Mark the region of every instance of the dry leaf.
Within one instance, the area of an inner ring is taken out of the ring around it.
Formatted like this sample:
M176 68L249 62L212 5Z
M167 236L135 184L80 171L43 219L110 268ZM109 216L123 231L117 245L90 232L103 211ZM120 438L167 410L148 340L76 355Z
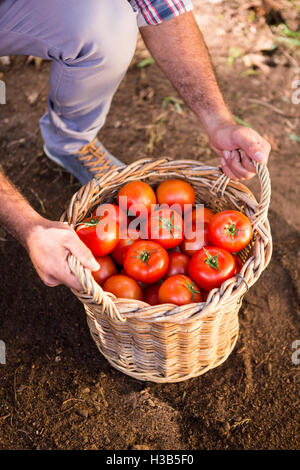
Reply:
M11 61L10 62L10 57L8 56L3 56L1 57L0 58L0 63L4 65L10 65Z
M254 45L252 49L253 52L265 51L272 50L274 47L274 42L272 38L266 35L260 35L258 39Z
M29 64L34 63L34 64L36 68L36 69L40 69L41 65L43 61L43 59L38 57L30 56L29 56L26 63Z
M243 61L245 65L247 68L255 66L262 70L265 74L269 74L270 70L269 66L265 63L265 59L263 55L254 53L249 53L251 54L248 54L243 57Z
M36 103L39 96L39 92L35 91L36 92L29 93L25 96L27 96L27 99L30 105L34 105Z

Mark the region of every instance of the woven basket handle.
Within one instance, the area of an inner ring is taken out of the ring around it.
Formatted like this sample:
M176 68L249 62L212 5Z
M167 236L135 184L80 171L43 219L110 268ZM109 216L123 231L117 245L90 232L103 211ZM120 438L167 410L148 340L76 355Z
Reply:
M267 220L269 207L270 203L271 193L271 185L269 172L266 163L261 163L253 162L260 182L261 187L261 191L260 200L256 212L250 217L253 225L253 229L256 229L261 235L265 242L266 241L265 237L261 231L263 231L263 225ZM270 234L266 237L269 238Z
M126 321L120 314L114 302L117 298L112 294L106 293L94 279L92 275L90 270L86 269L74 255L70 253L68 257L68 262L70 269L82 286L84 292L79 292L73 289L71 289L74 294L85 304L90 303L94 303L98 304L102 306L102 312L106 314L111 318L115 320Z
M260 183L261 189L260 199L257 208L255 209L255 213L249 216L253 229L257 231L263 240L266 245L269 241L271 236L268 221L268 212L270 203L271 193L271 185L269 172L266 164L253 161L257 174Z
M270 237L270 230L264 225L267 220L271 194L271 185L269 172L265 163L260 163L253 161L260 184L261 190L260 199L254 213L249 216L253 227L261 236L265 243L267 243ZM228 185L240 191L241 183L232 180L224 174L221 168L219 169L222 173L211 189L211 193L223 195ZM244 184L241 190L245 190Z
M94 303L101 305L103 313L107 314L110 318L121 321L126 321L120 314L114 302L117 298L112 294L106 293L94 279L89 269L85 268L77 258L71 252L67 259L70 270L81 284L83 291L80 292L74 289L71 289L74 294L85 304ZM74 194L67 209L62 215L60 220L67 223L74 229L77 220L82 220L90 206L93 200L98 194L100 190L100 186L97 181L93 179Z

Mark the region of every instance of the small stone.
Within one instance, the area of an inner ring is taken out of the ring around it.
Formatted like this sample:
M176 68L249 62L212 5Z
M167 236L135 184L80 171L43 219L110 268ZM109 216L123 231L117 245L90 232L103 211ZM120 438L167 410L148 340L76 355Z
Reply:
M84 418L88 418L89 414L88 410L84 408L80 408L77 410L77 414L82 417Z
M2 63L4 65L10 65L11 61L10 62L10 57L8 56L4 56L0 57L0 63Z
M39 96L39 93L35 91L36 92L34 92L27 94L27 99L30 105L34 105L36 103Z

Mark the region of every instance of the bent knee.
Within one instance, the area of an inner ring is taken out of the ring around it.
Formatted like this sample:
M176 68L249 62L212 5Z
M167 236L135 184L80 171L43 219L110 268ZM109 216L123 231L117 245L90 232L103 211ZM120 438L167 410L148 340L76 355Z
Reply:
M63 55L66 62L70 65L75 65L85 61L99 61L99 59L109 67L127 67L132 59L135 50L138 30L137 25L136 16L129 3L123 0L111 0L107 1L93 0L87 0L82 6L73 10L71 17L67 22L67 31L68 39L66 43Z

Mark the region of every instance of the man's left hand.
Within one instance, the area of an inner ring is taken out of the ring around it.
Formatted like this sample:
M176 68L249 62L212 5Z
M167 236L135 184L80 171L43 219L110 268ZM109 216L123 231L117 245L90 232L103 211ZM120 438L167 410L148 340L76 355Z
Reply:
M217 126L210 137L210 142L211 146L217 154L221 156L221 163L224 173L233 180L248 179L252 178L256 174L253 160L260 163L264 162L267 163L271 148L270 144L254 130L250 128L230 123Z

